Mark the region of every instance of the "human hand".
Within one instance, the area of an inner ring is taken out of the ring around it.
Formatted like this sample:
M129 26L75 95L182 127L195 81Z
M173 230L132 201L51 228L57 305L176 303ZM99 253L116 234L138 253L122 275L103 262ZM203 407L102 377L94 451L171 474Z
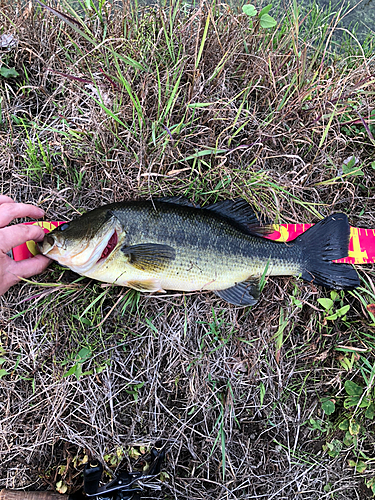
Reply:
M44 211L36 206L16 202L7 196L0 195L0 295L2 295L22 278L28 278L36 274L43 272L51 260L42 255L38 255L32 258L16 262L6 254L13 248L30 240L41 241L44 237L44 232L42 228L38 226L20 224L6 227L11 221L17 218L24 217L40 218L44 215Z

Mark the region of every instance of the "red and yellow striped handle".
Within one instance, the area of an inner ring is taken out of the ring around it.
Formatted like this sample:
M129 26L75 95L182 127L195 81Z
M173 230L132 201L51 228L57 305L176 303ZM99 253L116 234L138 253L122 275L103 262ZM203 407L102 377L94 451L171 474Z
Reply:
M375 229L364 229L351 227L350 232L349 253L348 257L335 261L341 263L362 264L375 263ZM282 224L273 226L276 231L266 237L275 241L284 242L289 241L294 239L313 225L311 224ZM13 258L17 261L29 258L39 252L34 241L28 241L28 242L13 249ZM44 230L47 233L64 223L60 221L54 221L52 222L34 222L25 224L31 224L40 225Z
M375 230L351 227L350 231L349 252L348 257L340 259L334 262L356 264L367 264L375 262ZM283 224L279 225L274 225L275 232L267 236L267 238L277 241L284 242L292 240L310 228L314 224Z

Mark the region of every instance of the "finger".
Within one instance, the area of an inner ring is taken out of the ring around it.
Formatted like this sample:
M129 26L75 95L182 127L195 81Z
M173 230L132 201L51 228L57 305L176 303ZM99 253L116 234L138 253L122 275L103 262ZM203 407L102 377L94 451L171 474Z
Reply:
M13 199L5 195L0 195L0 204L7 203L15 203Z
M35 257L12 263L8 268L8 273L11 273L18 282L18 278L28 278L35 275L43 272L48 266L51 260L46 257L42 255L36 255Z
M8 202L0 205L0 227L4 227L8 225L13 219L23 217L27 217L38 218L43 217L44 211L38 207L32 205L20 203L12 203Z
M6 253L16 246L20 245L30 240L39 241L43 239L45 234L43 230L40 226L32 225L26 225L20 224L0 229L0 250Z

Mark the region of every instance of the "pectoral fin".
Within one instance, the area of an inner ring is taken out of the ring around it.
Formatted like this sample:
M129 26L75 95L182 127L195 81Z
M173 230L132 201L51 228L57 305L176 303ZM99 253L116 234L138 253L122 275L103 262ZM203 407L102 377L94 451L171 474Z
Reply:
M234 286L224 290L218 290L214 293L227 302L237 306L251 306L256 304L259 297L260 292L259 287L259 279L249 279L245 281L240 283L239 283Z
M171 261L175 259L176 252L175 249L167 245L163 245L151 243L147 243L126 247L125 245L121 250L124 254L129 256L129 263L136 268L143 271L160 271Z

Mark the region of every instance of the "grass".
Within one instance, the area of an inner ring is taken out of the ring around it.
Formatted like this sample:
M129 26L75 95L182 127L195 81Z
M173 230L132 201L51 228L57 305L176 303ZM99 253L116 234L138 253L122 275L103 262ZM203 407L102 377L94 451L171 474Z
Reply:
M371 412L374 396L375 292L371 267L360 267L361 287L354 292L333 294L294 279L262 279L262 296L256 308L236 309L211 294L169 293L158 297L94 282L53 264L44 275L15 286L3 299L0 323L0 487L75 491L80 486L82 468L87 457L100 457L110 470L133 464L156 441L170 444L162 490L149 492L149 498L336 499L372 498L374 486L374 426ZM335 211L347 212L353 226L374 228L374 40L370 36L360 43L355 34L346 34L339 48L336 36L346 9L292 4L284 8L273 6L269 13L279 20L278 28L262 29L258 21L222 3L196 6L177 1L156 7L126 3L118 10L110 3L84 3L76 12L65 2L48 9L37 3L21 12L10 3L1 10L2 34L12 33L19 43L1 52L0 92L1 108L1 191L19 200L41 204L50 220L67 220L99 205L124 199L183 195L202 205L240 196L277 222L312 222ZM353 156L361 160L355 165L344 161Z

